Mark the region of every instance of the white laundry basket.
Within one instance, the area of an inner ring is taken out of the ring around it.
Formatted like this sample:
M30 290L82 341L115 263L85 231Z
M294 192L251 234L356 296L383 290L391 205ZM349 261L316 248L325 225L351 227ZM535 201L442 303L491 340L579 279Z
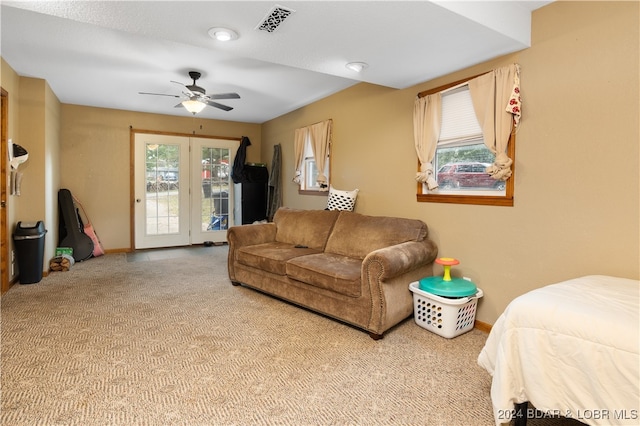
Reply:
M475 318L478 299L483 296L482 290L478 288L476 294L472 296L457 298L451 298L443 297L421 290L419 286L419 282L415 281L409 285L409 289L413 293L414 309L414 317L416 324L434 333L446 338L452 338L469 331L474 327Z

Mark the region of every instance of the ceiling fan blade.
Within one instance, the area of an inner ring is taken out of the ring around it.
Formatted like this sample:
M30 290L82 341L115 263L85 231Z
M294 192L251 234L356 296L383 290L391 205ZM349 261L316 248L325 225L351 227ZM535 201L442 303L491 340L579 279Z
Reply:
M143 92L139 92L139 94L148 95L165 96L174 97L179 98L180 96L179 95L165 94L155 93Z
M240 99L240 96L236 93L219 93L221 94L217 94L207 95L208 98L213 99Z
M186 91L186 93L184 92L182 93L188 96L193 96L194 94L195 93L191 91L188 86L180 82L171 80L170 82L173 83L181 85Z
M181 101L180 103L174 106L174 108L177 108L184 107L183 103Z
M210 106L221 109L225 111L229 111L233 109L233 107L232 107L215 102L214 102L210 100L206 100L205 103Z

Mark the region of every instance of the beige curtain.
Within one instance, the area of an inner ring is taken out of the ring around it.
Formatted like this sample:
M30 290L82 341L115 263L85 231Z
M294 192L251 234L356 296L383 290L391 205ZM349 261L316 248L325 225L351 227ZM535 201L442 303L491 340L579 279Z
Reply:
M518 124L520 116L519 78L519 67L516 63L506 67L500 68L469 81L469 88L475 112L483 132L484 143L487 147L496 157L493 165L487 168L486 172L490 174L494 179L506 181L511 175L511 168L512 160L506 155L514 118Z
M304 128L300 128L295 130L294 139L294 159L296 167L294 176L293 181L299 185L303 184L302 183L301 178L302 173L304 150L307 132L309 131L306 127Z
M324 173L327 158L329 153L331 138L332 120L328 120L309 126L309 130L311 138L311 144L318 172L317 181L321 188L321 191L328 191L328 183L327 178Z
M438 187L434 174L433 166L432 162L435 155L438 139L440 134L441 124L442 108L441 93L439 93L417 98L414 104L413 122L414 126L414 139L416 151L420 164L420 172L417 173L415 179L419 182L425 183L430 191Z

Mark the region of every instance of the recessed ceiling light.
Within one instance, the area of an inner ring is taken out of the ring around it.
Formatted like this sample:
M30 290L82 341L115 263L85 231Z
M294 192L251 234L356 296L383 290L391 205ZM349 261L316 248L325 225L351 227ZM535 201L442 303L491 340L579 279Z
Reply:
M363 62L350 62L345 65L346 68L352 71L359 73L363 70L368 67L368 64Z
M208 30L208 34L214 39L220 41L228 41L237 39L239 37L237 33L233 30L227 28L219 27L215 27Z

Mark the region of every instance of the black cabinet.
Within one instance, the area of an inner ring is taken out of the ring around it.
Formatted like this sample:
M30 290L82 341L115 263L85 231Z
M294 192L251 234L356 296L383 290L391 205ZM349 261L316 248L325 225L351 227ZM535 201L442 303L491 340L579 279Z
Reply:
M240 186L241 188L241 204L242 224L250 224L256 221L266 220L267 216L267 204L268 182L269 177L267 167L262 165L244 165L244 179Z

